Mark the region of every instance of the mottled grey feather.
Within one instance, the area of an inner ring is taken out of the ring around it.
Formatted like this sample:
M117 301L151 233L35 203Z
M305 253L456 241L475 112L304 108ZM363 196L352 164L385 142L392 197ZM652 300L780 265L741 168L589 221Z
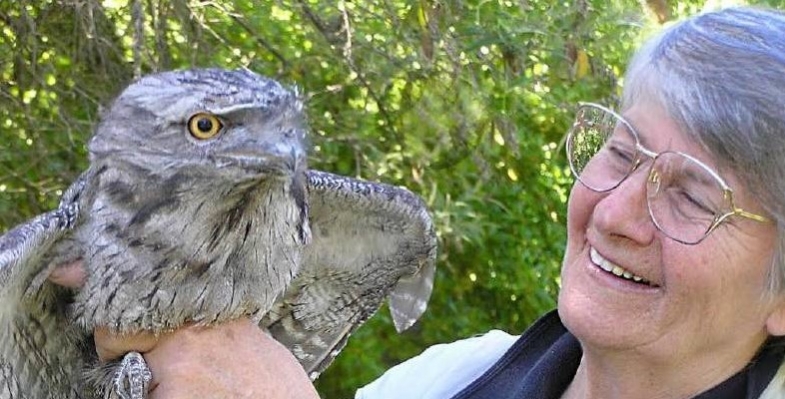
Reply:
M257 320L293 351L313 376L325 368L345 343L350 333L369 317L389 294L396 328L406 328L423 313L431 289L436 245L431 221L422 202L407 190L306 170L302 104L297 94L276 82L246 71L208 69L170 72L147 76L129 86L105 113L89 144L90 167L64 195L60 207L8 232L0 238L0 398L70 398L117 397L112 381L118 381L139 399L142 391L135 381L147 379L141 357L127 356L133 362L131 374L116 374L96 364L91 332L98 326L118 332L150 331L160 333L191 322L210 324L245 316ZM87 281L78 293L52 284L45 279L54 266L82 258L87 269ZM194 128L220 127L215 136L203 137L188 132ZM88 373L97 383L85 383L83 368L95 370ZM210 115L210 119L191 124L198 115Z
M44 398L78 398L82 389L80 374L86 360L77 346L77 338L68 327L68 323L61 298L68 295L64 289L46 282L47 268L55 256L55 246L69 236L79 216L79 206L73 200L81 194L83 182L79 179L65 195L58 209L45 213L11 230L0 238L0 343L0 398L31 399Z
M263 321L275 338L290 348L313 379L326 368L343 347L349 335L362 323L375 313L384 299L389 295L391 312L396 328L401 331L411 326L425 310L433 283L436 249L435 236L431 220L422 201L406 189L383 184L367 182L317 171L308 171L308 181L312 243L306 247L300 273L287 290L285 297Z

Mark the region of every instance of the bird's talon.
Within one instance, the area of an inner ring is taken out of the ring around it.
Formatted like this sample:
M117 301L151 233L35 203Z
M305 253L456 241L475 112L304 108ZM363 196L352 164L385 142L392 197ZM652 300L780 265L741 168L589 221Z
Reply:
M146 398L150 383L152 380L152 374L141 354L137 352L128 352L120 363L113 379L113 391L107 397L107 399L142 399Z

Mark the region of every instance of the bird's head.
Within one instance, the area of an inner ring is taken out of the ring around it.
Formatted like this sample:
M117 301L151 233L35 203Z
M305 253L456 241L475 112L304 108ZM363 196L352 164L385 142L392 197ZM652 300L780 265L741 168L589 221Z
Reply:
M89 145L91 163L120 167L141 169L153 176L165 178L184 171L196 175L220 175L235 182L274 176L291 176L294 172L303 170L305 165L305 125L302 102L295 91L288 89L277 82L246 70L193 69L160 73L143 77L124 90L105 113Z

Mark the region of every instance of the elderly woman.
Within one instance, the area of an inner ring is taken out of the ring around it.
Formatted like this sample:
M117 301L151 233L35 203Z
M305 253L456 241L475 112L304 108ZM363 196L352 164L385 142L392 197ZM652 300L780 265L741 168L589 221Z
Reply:
M396 367L356 394L359 398L785 398L785 251L785 23L785 14L752 8L734 8L697 16L673 26L649 41L633 59L624 82L623 104L618 112L595 104L581 104L566 144L570 166L577 180L569 197L568 238L557 311L547 314L518 338L499 332L428 349L423 354ZM223 327L234 334L186 331L144 347L158 384L153 397L175 397L183 386L210 397L240 397L230 387L266 397L317 397L311 385L296 369L293 358L246 322ZM124 339L101 338L96 338L105 358L138 347ZM254 337L238 343L237 335ZM231 343L234 354L222 349Z
M624 82L623 104L619 113L593 103L580 106L566 146L571 168L578 182L573 186L568 207L568 238L557 312L544 316L507 349L497 334L432 349L393 370L357 394L361 398L400 397L521 398L785 398L785 297L784 222L785 212L785 48L785 14L749 8L737 8L697 16L672 27L649 41L633 59ZM440 367L461 371L492 351L479 369L457 381ZM506 350L499 359L499 347Z

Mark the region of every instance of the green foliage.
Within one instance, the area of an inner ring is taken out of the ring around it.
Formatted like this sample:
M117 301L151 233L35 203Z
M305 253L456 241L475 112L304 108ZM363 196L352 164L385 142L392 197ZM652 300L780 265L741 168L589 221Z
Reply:
M351 397L353 390L431 344L458 339L495 328L518 332L555 304L559 268L565 237L566 202L571 181L560 144L578 101L585 100L614 104L623 67L651 13L633 0L521 1L484 0L254 1L132 0L36 1L0 2L0 219L3 230L56 205L60 193L87 164L86 142L103 106L138 73L198 66L245 67L298 87L307 100L312 136L311 167L406 186L428 201L438 230L440 247L436 286L429 308L421 322L402 335L395 334L388 313L384 310L356 333L340 358L317 382L323 398ZM702 1L683 2L645 1L657 15L677 15L699 11Z

